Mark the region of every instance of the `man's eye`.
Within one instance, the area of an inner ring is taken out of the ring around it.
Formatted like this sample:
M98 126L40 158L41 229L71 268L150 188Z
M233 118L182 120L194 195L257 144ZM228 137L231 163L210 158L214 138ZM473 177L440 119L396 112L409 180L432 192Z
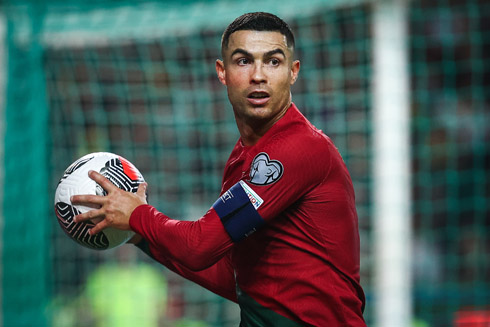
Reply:
M245 58L240 58L237 62L238 65L247 65L249 62L249 60Z
M272 66L276 66L280 64L280 60L276 58L272 58L269 62Z

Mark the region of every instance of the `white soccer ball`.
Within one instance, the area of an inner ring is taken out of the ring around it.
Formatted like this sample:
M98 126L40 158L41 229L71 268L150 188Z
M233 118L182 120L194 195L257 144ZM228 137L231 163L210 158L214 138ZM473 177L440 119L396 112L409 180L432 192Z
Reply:
M135 193L140 185L144 180L143 176L133 164L121 156L112 153L104 152L98 152L86 155L72 163L65 171L63 176L59 182L55 194L55 210L58 221L61 227L71 239L84 246L92 249L101 250L113 248L126 243L135 233L131 231L125 231L112 228L107 228L95 235L89 235L88 231L94 225L94 221L87 221L75 223L73 220L74 216L92 210L93 208L80 205L72 205L70 199L72 195L88 194L97 195L106 195L105 190L98 184L88 177L88 171L93 170L99 172L107 178L114 184L121 189Z

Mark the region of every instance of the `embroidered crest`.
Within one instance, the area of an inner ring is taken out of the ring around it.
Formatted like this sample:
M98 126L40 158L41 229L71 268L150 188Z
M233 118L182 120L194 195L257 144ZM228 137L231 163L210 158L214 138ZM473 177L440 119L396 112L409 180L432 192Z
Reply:
M250 183L257 185L267 185L271 184L275 182L281 178L283 173L283 166L281 162L277 160L271 160L266 152L261 152L253 159L250 171Z

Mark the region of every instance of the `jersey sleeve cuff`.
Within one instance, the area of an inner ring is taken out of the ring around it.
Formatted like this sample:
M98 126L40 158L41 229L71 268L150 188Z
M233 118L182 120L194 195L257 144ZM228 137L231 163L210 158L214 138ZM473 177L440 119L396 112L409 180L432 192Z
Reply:
M148 227L147 221L152 214L152 211L155 210L152 206L147 204L143 204L135 208L132 213L129 220L129 224L131 229L135 232L139 234L144 238L147 236L145 232Z

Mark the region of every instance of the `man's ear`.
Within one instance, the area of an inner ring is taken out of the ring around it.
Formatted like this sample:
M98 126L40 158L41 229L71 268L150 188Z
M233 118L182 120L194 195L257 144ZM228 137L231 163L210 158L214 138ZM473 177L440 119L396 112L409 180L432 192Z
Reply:
M293 61L291 69L291 85L293 85L296 81L297 80L300 69L300 61L298 60L294 60L296 61Z
M218 59L217 61L216 59L216 63L215 65L218 78L220 82L224 85L226 85L226 77L225 79L226 73L224 63L223 61Z

